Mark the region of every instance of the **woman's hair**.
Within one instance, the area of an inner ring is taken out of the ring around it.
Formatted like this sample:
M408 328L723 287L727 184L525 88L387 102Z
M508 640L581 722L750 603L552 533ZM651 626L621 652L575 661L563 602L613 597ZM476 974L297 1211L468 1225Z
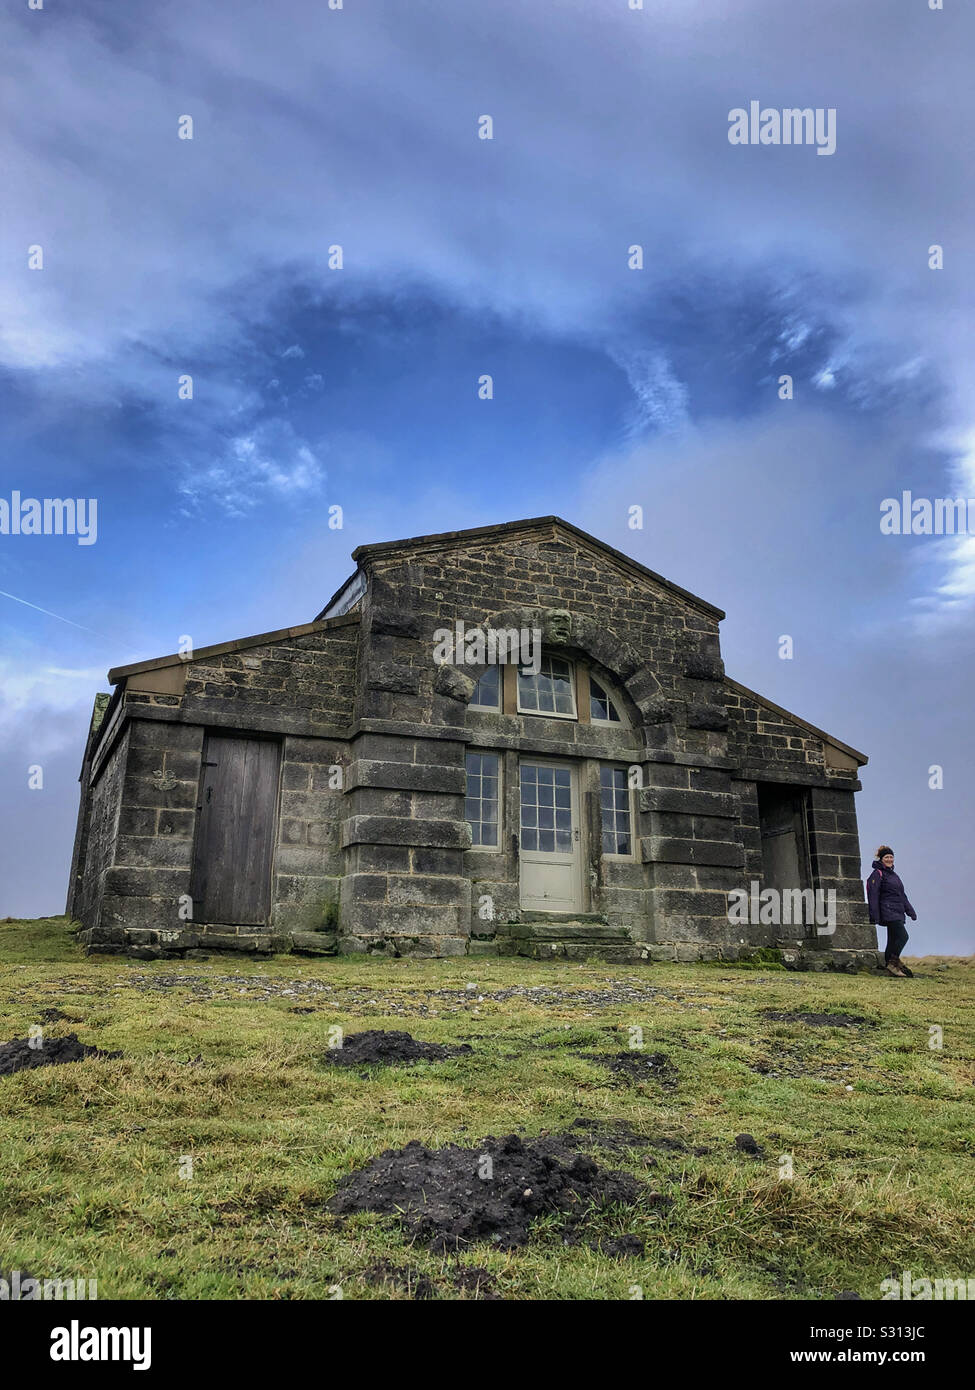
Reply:
M891 847L881 844L877 849L874 857L877 859L881 859L888 854L893 854Z

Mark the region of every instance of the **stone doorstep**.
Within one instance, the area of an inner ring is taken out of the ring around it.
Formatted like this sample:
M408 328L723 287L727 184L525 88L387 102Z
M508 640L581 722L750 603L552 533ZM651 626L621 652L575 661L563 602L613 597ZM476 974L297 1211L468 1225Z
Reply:
M291 949L292 953L315 956L329 956L338 954L337 932L303 932L295 931L290 934Z
M584 961L592 957L610 963L634 964L645 960L643 949L639 943L616 944L583 942L521 940L523 941L499 942L498 954L504 956L545 960L575 960Z
M606 915L601 913L583 913L565 914L555 913L538 910L520 910L518 916L518 922L523 923L550 923L557 924L561 922L582 923L599 923L604 924L608 921Z
M628 943L632 938L626 928L572 919L564 922L515 923L509 924L497 934L499 938L507 937L513 940L558 941L622 943Z

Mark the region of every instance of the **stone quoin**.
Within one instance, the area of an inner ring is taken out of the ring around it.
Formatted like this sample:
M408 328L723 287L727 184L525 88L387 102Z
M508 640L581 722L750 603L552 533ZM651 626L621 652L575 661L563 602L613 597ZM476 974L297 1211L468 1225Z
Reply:
M358 547L355 572L313 622L121 667L108 673L114 692L97 696L81 774L81 802L67 905L88 952L166 958L219 950L436 956L510 954L544 959L677 960L754 958L763 947L791 968L853 968L876 964L876 937L864 904L854 799L864 755L725 676L720 653L719 610L560 518L548 517ZM835 925L732 920L728 901L757 882L765 889L835 894ZM464 656L479 652L475 630L539 634L531 666L445 660L435 634L465 632Z

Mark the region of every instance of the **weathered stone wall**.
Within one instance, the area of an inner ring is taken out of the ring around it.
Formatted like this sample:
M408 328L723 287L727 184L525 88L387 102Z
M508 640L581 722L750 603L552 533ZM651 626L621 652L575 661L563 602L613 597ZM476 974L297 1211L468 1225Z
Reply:
M552 645L577 645L623 681L649 727L669 730L654 736L659 745L698 752L709 748L709 734L726 730L717 614L684 601L668 588L617 567L597 553L552 535L517 534L489 544L472 542L446 551L421 552L406 561L399 555L364 559L371 576L363 607L364 647L360 667L358 717L411 722L457 723L457 701L444 694L433 659L433 632L460 619L468 626L490 623L497 627L541 624L544 612L565 612L571 616L570 631Z
M726 767L683 762L651 762L647 769L648 786L640 796L648 833L643 838L643 855L650 874L650 901L654 941L661 945L680 944L688 949L677 951L677 958L693 959L697 955L718 955L723 944L734 944L739 939L727 920L727 894L743 884L744 852L739 831L739 806L732 789L730 770Z
M812 787L810 791L809 830L812 873L815 886L824 890L835 890L837 906L837 931L833 938L821 938L828 946L852 949L868 949L876 947L876 933L870 922L861 872L861 859L853 787L842 786L838 777L833 787Z
M86 928L94 926L99 920L105 887L105 877L114 861L119 821L123 803L123 788L128 754L129 738L125 730L103 762L94 781L82 786L82 796L88 803L81 813L84 829L83 864L80 879L73 898L71 910Z
M451 955L465 952L469 931L471 888L462 857L470 844L470 831L464 819L464 744L456 739L425 737L422 725L414 737L361 733L354 742L343 843L346 858L340 918L341 942L344 950L372 949L392 954Z
M343 733L352 719L358 639L358 624L355 618L337 619L325 630L188 662L185 689L180 706L182 719L210 726L323 735Z
M751 694L740 690L729 682L726 687L725 698L729 721L729 750L740 770L758 773L756 780L803 781L808 773L820 778L826 775L825 751L822 739ZM856 779L855 767L851 772L844 771L844 775Z
M273 866L272 925L274 933L336 931L344 862L341 840L342 821L347 812L347 788L351 753L348 741L287 736L282 751L280 812ZM345 697L351 701L351 683Z
M185 947L199 945L184 934L193 931L193 923L179 912L189 899L193 843L203 741L202 727L138 718L128 723L129 754L126 766L114 861L105 878L105 893L92 944L151 947L168 941Z

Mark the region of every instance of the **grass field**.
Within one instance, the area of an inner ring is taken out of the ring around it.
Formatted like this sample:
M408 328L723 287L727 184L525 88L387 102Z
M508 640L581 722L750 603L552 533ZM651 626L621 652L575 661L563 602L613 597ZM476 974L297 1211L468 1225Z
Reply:
M23 1036L53 1007L68 1016L44 1026L51 1038L75 1031L83 1042L125 1055L0 1075L0 1267L47 1277L97 1278L100 1299L407 1298L476 1296L457 1286L464 1265L487 1270L494 1295L507 1299L830 1299L843 1289L876 1299L884 1277L975 1278L975 968L972 960L917 961L914 981L702 965L536 964L519 960L220 959L161 962L82 957L66 919L0 923L0 1042ZM541 1217L527 1246L510 1253L483 1243L449 1258L410 1243L394 1218L368 1213L341 1220L325 1206L340 1179L381 1151L409 1142L475 1144L486 1135L558 1133L579 1119L627 1122L632 1130L673 1144L592 1154L602 1166L626 1168L645 1181L647 1197L634 1207L593 1213L587 1243L566 1246L556 1220ZM346 1030L405 1029L423 1041L471 1044L472 1055L368 1073L325 1065L331 1026ZM629 1081L597 1060L637 1041L640 1027L644 1049L665 1054L674 1071L656 1080ZM851 1013L868 1021L841 1028L771 1020L764 1011ZM644 1256L617 1259L591 1246L631 1233L644 1242ZM752 1134L765 1153L755 1157L734 1147L739 1134ZM930 1048L933 1026L943 1029L943 1049Z

